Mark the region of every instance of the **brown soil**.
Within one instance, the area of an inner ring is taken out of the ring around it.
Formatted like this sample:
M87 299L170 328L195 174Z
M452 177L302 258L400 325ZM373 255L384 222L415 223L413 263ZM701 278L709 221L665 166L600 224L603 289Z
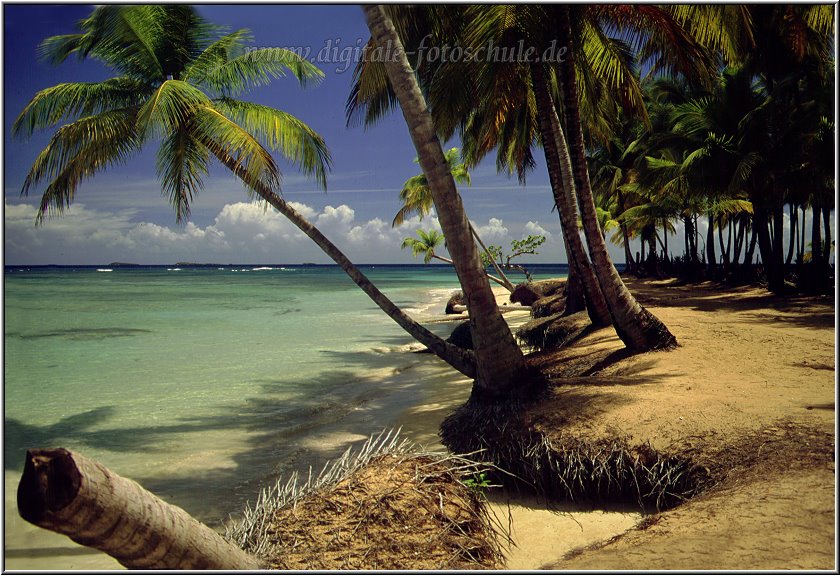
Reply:
M273 515L267 535L273 543L263 555L268 567L274 569L314 569L325 570L348 569L475 569L499 567L501 558L486 516L482 516L477 493L458 481L445 464L426 457L390 454L378 457L333 487L311 493L293 505L281 509Z
M666 324L681 344L676 350L628 356L612 329L588 330L570 346L558 352L541 352L531 358L553 378L550 397L528 412L525 426L544 435L548 443L562 444L570 438L595 442L617 437L631 445L646 445L662 455L684 457L705 470L704 492L680 506L647 519L642 526L610 542L552 561L549 541L543 566L556 569L712 569L779 568L832 569L835 565L835 469L835 395L834 302L827 298L777 298L758 288L720 289L715 285L681 286L672 281L626 280L637 299Z

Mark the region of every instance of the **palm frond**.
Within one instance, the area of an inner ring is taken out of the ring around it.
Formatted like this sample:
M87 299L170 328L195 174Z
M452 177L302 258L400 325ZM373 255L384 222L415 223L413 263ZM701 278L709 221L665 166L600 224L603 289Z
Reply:
M345 110L348 127L361 125L368 126L372 125L392 111L398 106L397 98L391 87L383 62L373 56L377 44L370 38L363 49L362 56L355 66L353 73L351 90L346 103Z
M37 222L42 222L45 216L52 211L60 213L70 205L82 180L111 165L122 162L139 149L139 140L135 131L135 108L110 111L79 119L58 129L48 144L36 159L25 179L21 194L27 196L31 188L44 181L50 182L42 196L37 217Z
M725 215L725 216L741 214L753 214L753 206L751 202L747 200L734 198L724 198L713 202L709 209L714 215Z
M186 82L179 80L165 80L141 107L137 117L138 133L145 138L152 137L161 137L179 129L193 114L197 109L209 106L212 102L202 91Z
M254 87L266 85L272 80L280 78L291 72L303 86L320 82L324 77L324 73L316 66L291 50L280 48L263 48L248 51L231 59L217 61L214 65L206 66L193 81L221 95L234 96Z
M638 79L638 72L635 60L635 55L626 42L607 36L601 27L592 25L591 21L585 20L581 31L583 44L582 56L586 67L599 81L611 100L620 102L625 113L635 113L646 125L649 121Z
M126 75L136 78L164 79L164 71L155 51L155 47L163 31L161 20L165 13L161 6L141 6L99 5L89 17L81 21L78 25L84 33L76 40L74 47L72 42L46 40L41 46L40 50L44 56L52 60L62 52L68 52L68 47L77 53L81 59L92 57L101 61Z
M72 120L109 110L130 107L140 103L145 91L145 86L132 78L121 77L94 83L64 83L39 91L27 105L12 125L12 135L17 136L30 136L37 130L53 126L63 120Z
M176 219L179 223L189 217L191 204L194 197L203 187L202 177L208 173L208 164L209 156L208 149L198 140L188 124L174 131L162 142L157 155L157 173L162 183L162 193L167 196L176 213Z
M247 43L254 39L249 29L241 29L224 35L213 42L208 46L193 60L186 66L180 79L196 84L201 84L204 78L210 71L242 53Z
M191 130L196 140L206 147L217 159L247 186L249 192L260 194L265 191L277 192L280 186L280 172L272 156L248 130L223 114L211 105L196 110L190 121Z
M271 149L279 151L284 157L298 166L305 174L314 176L320 186L326 190L326 174L330 170L332 162L330 153L322 137L295 116L267 106L228 98L221 98L214 101L214 107L262 141Z

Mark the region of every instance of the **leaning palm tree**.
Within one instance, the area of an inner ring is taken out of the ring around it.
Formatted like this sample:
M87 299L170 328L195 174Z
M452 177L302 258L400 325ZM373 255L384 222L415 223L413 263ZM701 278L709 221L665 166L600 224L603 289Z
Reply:
M425 230L417 230L417 238L409 237L404 239L401 245L402 249L410 248L415 257L422 255L425 264L429 264L433 258L449 264L454 264L452 260L439 255L435 251L440 245L444 243L444 235L435 230L423 231Z
M331 159L323 139L299 119L277 109L237 99L244 91L290 73L303 85L317 81L324 75L314 65L288 50L278 48L246 49L249 33L245 29L220 36L220 29L204 21L192 7L182 5L130 6L98 6L89 17L79 22L78 33L47 38L40 47L41 55L56 65L72 55L100 60L119 75L103 82L61 84L38 92L14 123L13 133L24 136L65 121L36 160L25 180L22 193L26 194L35 186L46 183L38 213L38 223L51 213L60 213L73 201L81 181L138 153L147 144L158 139L157 170L164 194L168 196L179 222L189 216L191 201L201 189L213 157L243 182L249 194L266 201L311 238L384 312L420 342L461 372L471 376L475 373L474 358L419 325L381 293L339 249L279 196L280 171L269 149L276 150L324 187Z
M402 225L409 216L416 214L420 220L431 213L434 206L433 200L425 174L421 173L406 180L400 193L400 199L403 205L392 220L392 227ZM458 163L459 153L459 148L450 148L444 155L454 180L459 183L470 185L471 177L465 162ZM487 275L492 279L510 291L514 292L514 287L490 253L473 226L470 223L473 236L489 259L502 280ZM415 159L415 163L419 163L419 159Z
M525 374L525 362L521 351L497 306L471 233L471 227L447 163L430 114L413 69L407 60L404 48L391 20L382 6L365 5L364 10L368 27L377 46L389 51L384 60L384 67L404 116L432 195L461 286L466 296L478 373L473 386L473 397L496 399L523 393L522 379Z
M445 239L443 235L435 230L423 231L425 230L417 230L417 238L411 237L404 238L401 244L401 249L411 248L414 257L422 255L425 264L429 264L433 258L454 266L454 261L448 258L438 255L435 250L441 245L445 243ZM505 287L510 290L503 280L488 273L487 277L496 283Z

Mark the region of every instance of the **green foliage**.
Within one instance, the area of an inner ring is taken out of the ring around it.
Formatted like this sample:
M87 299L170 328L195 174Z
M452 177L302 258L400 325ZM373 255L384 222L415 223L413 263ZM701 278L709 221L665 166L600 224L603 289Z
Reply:
M497 261L503 268L518 267L522 267L511 263L513 259L517 258L524 255L535 255L539 253L537 249L546 241L546 237L541 235L530 235L525 238L511 241L510 254L505 253L501 246L493 245L487 246L487 252L482 252L481 257L485 267L492 265L493 260Z
M40 58L57 65L72 55L99 60L116 73L116 77L97 83L64 83L38 92L14 121L12 133L26 138L36 131L60 125L27 174L22 191L25 196L34 186L45 185L38 214L39 223L51 212L59 213L72 202L81 181L136 154L146 144L158 140L157 167L163 194L169 198L179 222L189 216L192 199L200 191L212 156L233 172L252 193L275 193L280 188L280 171L270 151L277 151L324 187L332 159L322 138L297 118L272 108L231 98L236 95L290 73L303 85L321 80L323 73L293 52L277 48L249 50L250 34L246 29L222 35L222 29L205 21L188 5L108 5L96 7L89 17L78 23L78 33L47 38L39 47Z
M471 477L461 480L462 483L481 498L485 498L487 490L491 487L495 487L490 480L486 472L480 472L472 475Z
M424 263L428 265L433 257L439 259L446 261L446 260L435 254L435 249L445 241L443 234L435 230L423 231L425 230L417 230L418 238L409 237L404 239L401 245L402 249L410 248L415 258L422 254L424 257Z
M392 222L392 227L402 225L408 217L415 214L419 216L421 220L430 213L434 205L431 193L425 174L421 173L408 179L404 184L399 196L403 206L397 213ZM454 180L459 183L471 185L471 177L465 163L458 161L460 154L458 148L453 147L444 154ZM419 164L419 159L415 157L414 162Z

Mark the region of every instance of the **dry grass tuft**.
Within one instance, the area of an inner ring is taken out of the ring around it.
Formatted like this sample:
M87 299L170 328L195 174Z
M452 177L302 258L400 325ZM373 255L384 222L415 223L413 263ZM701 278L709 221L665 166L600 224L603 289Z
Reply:
M358 453L348 452L319 475L300 484L295 477L262 494L255 507L246 511L244 520L228 531L227 538L263 559L268 567L274 569L492 569L501 566L502 556L493 526L499 522L489 515L481 493L464 482L488 468L462 457L413 453L410 443L398 440L398 433L388 432L370 440Z

